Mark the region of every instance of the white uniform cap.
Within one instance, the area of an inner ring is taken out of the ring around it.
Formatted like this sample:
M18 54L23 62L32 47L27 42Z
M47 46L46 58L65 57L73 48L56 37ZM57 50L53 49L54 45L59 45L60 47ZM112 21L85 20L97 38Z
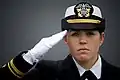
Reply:
M66 9L65 15L61 22L62 24L62 30L66 30L64 29L68 30L71 29L75 30L84 29L97 29L101 31L102 32L104 31L105 27L105 20L102 16L102 14L100 8L94 5L92 5L86 2L82 2L80 3L79 3L75 5L71 6Z

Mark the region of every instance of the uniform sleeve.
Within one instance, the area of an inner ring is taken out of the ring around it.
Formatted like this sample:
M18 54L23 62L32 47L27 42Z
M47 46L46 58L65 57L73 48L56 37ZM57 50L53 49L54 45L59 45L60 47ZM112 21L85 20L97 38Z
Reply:
M23 59L22 54L23 56L26 52L27 54L27 51L24 51L22 52L14 58L12 59L7 63L3 65L0 69L0 75L3 80L8 80L6 79L15 80L21 78L25 75L25 73L29 71L29 70L34 66L30 64Z

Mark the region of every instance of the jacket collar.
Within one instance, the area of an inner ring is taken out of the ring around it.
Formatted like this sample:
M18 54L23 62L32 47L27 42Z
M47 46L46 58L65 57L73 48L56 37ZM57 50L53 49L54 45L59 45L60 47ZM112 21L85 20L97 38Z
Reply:
M98 79L101 77L101 69L102 65L101 62L101 58L102 57L98 56L98 59L91 69L90 69L93 73ZM72 57L79 71L81 77L83 74L83 73L87 70L83 68L83 67L78 64L74 58L75 57Z

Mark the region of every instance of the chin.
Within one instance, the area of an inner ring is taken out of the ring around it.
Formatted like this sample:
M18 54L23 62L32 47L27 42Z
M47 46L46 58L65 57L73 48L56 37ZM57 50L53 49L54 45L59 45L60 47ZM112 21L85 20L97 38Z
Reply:
M89 57L86 55L78 55L80 56L75 56L75 59L78 61L84 61L82 62L87 61L89 60Z

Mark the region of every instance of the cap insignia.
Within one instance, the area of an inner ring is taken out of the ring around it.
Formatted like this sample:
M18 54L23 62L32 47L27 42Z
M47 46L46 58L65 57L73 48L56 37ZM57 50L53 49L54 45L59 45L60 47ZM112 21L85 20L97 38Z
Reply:
M93 10L92 4L91 6L89 3L83 2L78 4L75 6L75 12L78 17L88 17L92 14Z

